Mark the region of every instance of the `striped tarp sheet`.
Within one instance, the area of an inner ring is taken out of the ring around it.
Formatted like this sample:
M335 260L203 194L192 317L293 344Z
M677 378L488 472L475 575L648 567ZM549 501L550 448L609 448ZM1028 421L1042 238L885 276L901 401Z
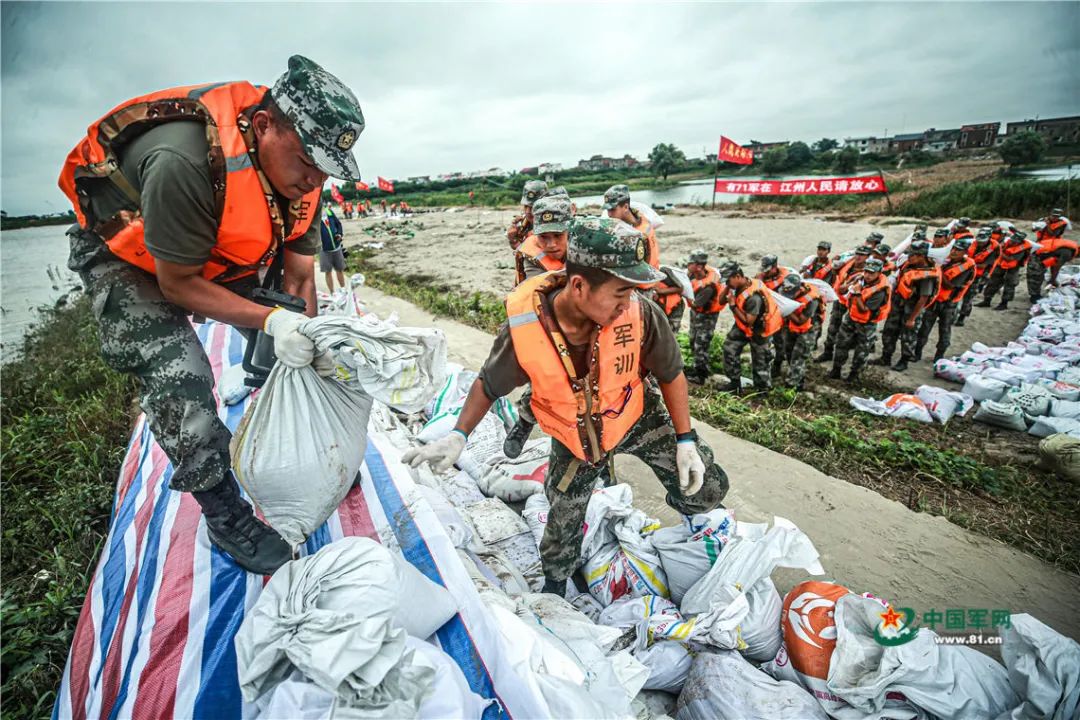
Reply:
M119 476L110 528L80 616L53 714L53 718L247 718L255 716L255 707L241 701L233 639L248 608L252 606L267 579L244 572L228 556L209 543L200 509L191 496L167 488L173 469L142 416L137 422ZM432 639L458 663L475 693L498 700L490 706L484 718L543 716L547 706L511 668L505 657L505 641L492 624L456 550L400 460L400 451L373 426L358 482L329 520L308 539L300 554L309 554L344 536L367 536L399 552L430 579L447 587L462 608ZM241 361L244 343L240 334L227 325L211 322L195 326L218 378L223 370ZM251 399L234 407L219 405L222 420L234 431Z

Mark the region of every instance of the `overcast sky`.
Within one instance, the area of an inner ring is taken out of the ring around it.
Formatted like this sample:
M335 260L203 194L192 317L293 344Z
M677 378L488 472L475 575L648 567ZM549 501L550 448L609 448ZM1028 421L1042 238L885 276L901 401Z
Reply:
M498 167L514 169L546 162L574 163L593 154L645 156L656 142L675 142L691 157L714 151L721 133L739 142L907 132L971 123L1080 114L1080 3L868 4L493 5L485 4L202 4L2 3L2 208L12 215L69 209L55 182L64 157L90 122L119 102L136 95L176 85L240 79L271 85L293 52L307 55L344 80L360 99L368 125L355 147L364 179L424 175Z

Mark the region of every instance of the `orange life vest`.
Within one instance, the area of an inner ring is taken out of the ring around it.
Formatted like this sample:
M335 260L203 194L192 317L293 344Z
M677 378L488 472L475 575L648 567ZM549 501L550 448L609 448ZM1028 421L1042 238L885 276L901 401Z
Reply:
M1045 227L1036 233L1038 242L1042 242L1045 238L1054 238L1061 237L1067 227L1066 221L1060 218L1056 222L1046 221Z
M645 259L654 269L659 269L659 250L654 227L651 222L647 219L643 213L637 213L640 221L634 228L642 233L644 237L646 246L646 252Z
M931 297L936 296L941 284L941 274L937 265L925 268L916 268L906 265L900 272L895 290L896 294L906 300L910 298L914 290L914 284L922 280L929 278L934 280L934 288Z
M1076 256L1078 248L1077 242L1058 236L1053 236L1048 239L1041 241L1042 249L1036 253L1042 265L1048 268L1054 268L1059 262L1058 258L1052 254L1061 249L1071 249L1072 253L1072 258Z
M538 263L548 272L560 270L565 267L565 262L551 257L541 250L536 234L530 234L518 248L516 252L517 279L515 284L520 284L526 279L525 272L525 260L531 260Z
M756 337L771 337L783 327L783 318L780 313L779 307L760 279L750 280L750 284L734 297L734 307L745 312L744 305L748 298L755 294L759 294L764 302L764 309L762 315L759 319L762 324L762 330ZM736 326L744 332L747 337L754 336L752 327L743 323L736 314L735 319Z
M877 323L884 319L889 314L891 303L891 296L887 282L884 277L879 274L876 282L872 285L863 287L859 294L864 305L872 297L878 292L884 289L886 293L886 300L876 312L860 310L855 303L848 303L848 313L854 322L862 324Z
M1026 241L1022 241L1015 243L1007 242L1003 244L1001 256L997 266L1003 270L1010 270L1019 266L1029 250L1029 246Z
M784 319L787 329L791 332L797 334L803 334L811 330L816 321L819 327L824 321L826 312L825 305L821 297L820 290L812 285L804 285L802 293L792 298L800 303L800 313L815 299L820 300L814 315L806 318L802 323L796 323L791 315Z
M770 279L766 280L763 273L759 273L757 277L768 289L776 291L788 274L791 274L797 272L793 269L782 266L778 266L778 274Z
M681 292L662 295L657 295L657 302L663 310L666 315L670 316L675 309L684 302L684 298Z
M977 244L972 244L968 251L968 255L976 264L976 277L980 277L986 273L992 272L1000 260L1000 256L998 252L1000 244L991 237L991 239L987 244L985 249L979 250Z
M838 300L843 306L848 307L848 300L846 292L842 289L849 276L854 271L855 258L852 258L841 267L833 284L833 287L838 297Z
M821 280L825 280L829 274L833 272L831 262L828 258L819 265L819 259L815 258L806 268L803 272L803 277Z
M698 310L691 305L692 309L703 314L716 314L722 309L723 303L719 300L722 293L722 284L716 269L706 265L706 277L699 279L691 279L692 291L696 294L703 288L710 285L714 286L715 290L713 298L708 306L702 310Z
M941 276L940 288L935 300L937 302L957 302L962 299L977 277L975 273L960 287L947 287L945 283L952 280L967 271L975 269L975 262L969 257L965 256L960 262L950 262L940 268Z
M974 236L970 229L966 228L956 227L951 234L950 239L954 240L962 238L969 238L974 239Z
M165 122L200 120L205 124L209 148L210 179L214 190L218 223L217 242L201 272L204 279L223 282L255 273L261 265L267 264L280 249L279 241L299 238L309 229L317 213L322 189L318 188L292 203L288 214L294 219L291 225L282 217L284 237L274 237L274 225L264 187L253 162L254 149L249 147L240 128L241 113L261 101L268 88L244 82L232 82L174 88L143 95L122 103L89 127L86 137L69 153L57 184L71 201L80 226L99 235L114 255L153 274L156 266L144 243L144 227L141 212L124 210L109 218L91 217L88 185L110 179L137 204L138 194L119 170L119 153L124 146L140 133Z
M565 285L566 279L564 273L547 273L528 280L513 290L506 301L509 328L517 360L530 379L532 387L531 408L541 428L571 451L577 459L595 464L618 445L641 416L644 404L644 389L640 364L643 335L642 309L636 293L632 294L629 306L612 324L599 329L595 342L599 351L591 356L592 363L588 376L578 379L569 355L560 355L556 345L540 318L544 312L541 297Z

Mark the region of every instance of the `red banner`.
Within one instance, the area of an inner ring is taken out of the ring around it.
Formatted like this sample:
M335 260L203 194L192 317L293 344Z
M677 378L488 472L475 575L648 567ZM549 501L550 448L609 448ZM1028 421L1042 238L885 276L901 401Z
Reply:
M880 193L886 192L885 182L880 175L869 176L796 179L792 180L761 180L717 179L715 189L716 193L723 193L745 195L769 195L776 196L799 195L818 195Z
M345 201L343 196L342 196L338 187L331 182L330 189L330 194L335 203L341 204Z
M394 186L392 181L385 179L380 176L377 178L378 188L384 192L393 193L394 191Z
M745 165L753 163L753 151L742 147L736 143L721 135L718 157L720 161L728 162Z
M355 182L355 189L358 191L365 191L369 190L369 184L359 181Z

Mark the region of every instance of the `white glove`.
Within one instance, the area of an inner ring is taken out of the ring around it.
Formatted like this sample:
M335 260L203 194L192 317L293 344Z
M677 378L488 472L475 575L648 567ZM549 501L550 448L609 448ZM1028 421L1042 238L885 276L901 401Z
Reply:
M697 450L695 442L689 440L677 443L676 463L678 472L680 489L684 497L694 496L701 488L704 480L705 466Z
M435 441L418 448L413 448L402 454L402 462L414 468L418 467L427 461L435 473L443 473L457 462L466 444L466 438L461 432L453 431L447 435Z
M298 327L309 318L305 315L281 308L277 308L268 315L264 322L264 331L274 338L274 350L278 360L290 367L297 368L311 364L314 354L314 345L313 341L300 333Z
M330 351L325 351L316 355L312 362L312 366L320 377L326 378L334 376L336 372L336 364L334 356Z

